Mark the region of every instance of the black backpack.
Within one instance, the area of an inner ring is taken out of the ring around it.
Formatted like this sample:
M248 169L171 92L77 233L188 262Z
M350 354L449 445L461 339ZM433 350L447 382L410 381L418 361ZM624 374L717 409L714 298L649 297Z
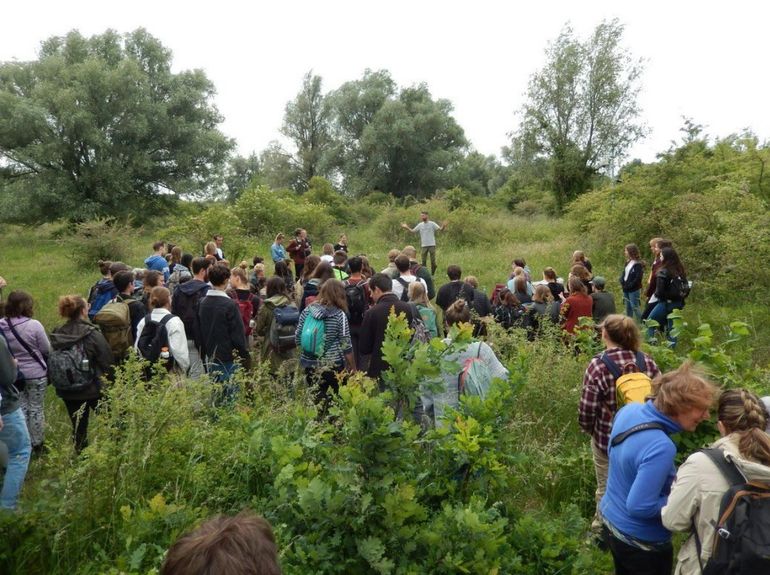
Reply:
M357 283L346 282L345 288L350 324L357 326L363 324L363 317L368 307L364 285L366 280L362 280Z
M676 276L671 278L670 282L666 289L666 300L681 301L686 299L690 292L690 287L686 277L680 276Z
M400 297L400 301L404 302L408 302L409 300L408 292L409 282L407 282L400 277L394 279L401 285L403 289Z
M702 569L703 575L734 575L770 573L770 485L757 482L748 482L733 462L726 459L722 450L714 448L702 450L717 467L730 486L722 498L711 557ZM695 530L693 530L699 559L701 555L701 543Z
M195 342L199 348L201 341L198 317L198 312L200 301L205 294L202 287L190 295L178 288L174 292L172 300L172 313L181 319L184 325L187 339Z
M161 353L163 348L169 348L169 340L166 325L175 315L168 313L159 321L155 321L151 318L151 314L146 314L143 329L139 337L137 345L138 350L142 358L154 364L161 358ZM173 358L169 353L169 357L165 362L166 369L170 370L173 366Z

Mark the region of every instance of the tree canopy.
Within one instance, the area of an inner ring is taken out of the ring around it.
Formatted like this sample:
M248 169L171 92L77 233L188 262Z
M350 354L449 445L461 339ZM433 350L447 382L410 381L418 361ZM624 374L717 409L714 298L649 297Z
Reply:
M107 215L119 216L151 209L174 195L195 193L206 188L222 166L233 144L216 127L223 120L212 102L215 87L201 70L171 73L171 52L142 28L122 36L111 30L87 39L75 30L63 37L53 37L43 42L37 61L0 63L0 190L5 218L21 221L41 221L62 217L78 220Z
M621 44L623 27L616 19L598 25L591 36L585 41L576 38L572 27L566 26L557 39L546 51L547 61L544 68L531 77L527 93L527 100L522 109L522 121L513 138L513 156L524 163L546 158L549 162L551 185L559 207L587 189L594 174L611 172L633 143L645 134L645 129L639 120L640 109L637 102L641 66Z

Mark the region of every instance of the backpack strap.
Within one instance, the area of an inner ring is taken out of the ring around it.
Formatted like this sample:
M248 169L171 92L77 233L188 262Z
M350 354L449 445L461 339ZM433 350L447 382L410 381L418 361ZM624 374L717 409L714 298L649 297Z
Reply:
M7 318L7 323L11 332L12 332L15 338L22 346L33 359L37 363L45 370L47 368L45 364L26 342L19 334L14 327L12 323L10 318Z
M734 462L726 458L723 450L716 448L705 448L700 450L714 463L724 478L727 480L731 487L740 484L746 483L746 479L735 464Z
M606 352L599 357L615 380L617 380L622 374L622 373L618 365L614 361L610 359Z
M646 361L643 352L637 350L636 355L636 365L640 373L646 373Z
M614 447L626 440L629 436L642 431L653 429L657 429L665 432L666 428L661 423L653 422L649 422L636 425L617 435L612 439L610 446Z

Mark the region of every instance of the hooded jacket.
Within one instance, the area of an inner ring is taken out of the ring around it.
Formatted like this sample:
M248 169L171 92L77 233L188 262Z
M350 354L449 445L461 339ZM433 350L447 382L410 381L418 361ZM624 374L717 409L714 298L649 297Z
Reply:
M340 369L345 366L345 356L353 353L349 324L346 314L340 309L336 307L323 305L319 303L313 303L302 311L299 318L295 335L296 342L301 351L300 356L300 365L304 368L314 368L325 365ZM301 337L303 328L308 316L324 321L324 346L323 355L319 358L315 358L303 349L301 345Z
M689 457L678 470L668 501L661 511L663 526L672 531L690 531L694 523L701 542L701 560L704 566L711 555L715 532L714 525L717 521L722 497L729 487L728 482L707 455L701 452L696 452ZM758 481L770 484L770 467L746 459L740 454L738 446L739 434L731 434L718 440L711 446L722 450L726 458L733 461L748 481ZM695 539L692 534L680 548L675 575L700 575L701 571L698 560Z
M144 262L147 269L150 270L155 270L163 273L164 278L164 282L168 282L170 273L168 263L164 257L158 254L154 254L147 257Z
M639 424L653 422L661 424L665 430L653 429L644 430L631 435L623 442L609 449L609 471L605 494L600 503L600 510L606 521L623 534L649 543L664 543L670 541L671 534L661 523L660 510L665 505L676 470L674 463L677 448L668 435L682 431L681 426L657 409L650 399L644 404L632 403L617 411L609 441L619 434Z
M270 344L270 331L273 319L273 310L277 307L291 305L291 301L287 296L280 294L266 299L258 312L254 334L263 337L261 359L264 361L269 359L271 364L271 369L277 370L283 361L296 356L296 349L290 349L283 353L278 353Z
M175 290L175 294L184 294L180 297L172 297L172 305L171 312L183 321L187 338L200 346L201 337L198 322L197 305L189 315L187 309L190 298L194 296L198 292L199 301L206 295L210 288L210 284L194 278L184 283L180 284Z
M50 338L53 351L70 347L82 340L86 354L94 371L94 379L92 385L83 390L72 392L62 392L57 389L57 394L65 400L82 400L95 399L101 397L101 388L100 377L108 372L113 362L113 355L109 345L97 326L86 320L78 319L71 320L52 331Z

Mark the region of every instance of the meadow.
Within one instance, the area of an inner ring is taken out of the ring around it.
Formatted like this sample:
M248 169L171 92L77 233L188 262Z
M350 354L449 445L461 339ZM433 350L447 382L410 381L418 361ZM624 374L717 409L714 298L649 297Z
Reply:
M32 462L18 515L0 517L0 538L11 543L0 550L0 571L12 573L155 573L169 544L181 533L213 514L252 508L274 524L285 573L608 573L610 559L586 541L587 524L593 509L593 472L588 440L578 429L576 415L583 369L598 346L588 338L577 355L563 346L556 332L529 343L522 333L492 330L488 340L511 371L511 379L485 402L466 401L444 428L423 433L411 423L396 419L393 408L399 394L410 395L420 379L438 370L441 357L429 348L417 360L396 328L391 339L401 348L402 364L394 364L394 390L379 395L365 378L355 377L341 393L331 421L318 421L306 389L300 382L277 381L261 366L240 379L244 391L234 409L213 408L211 385L199 382L139 381L137 364L130 361L109 388L107 405L91 428L91 446L78 458L72 451L64 406L50 388L46 408L48 454ZM365 225L336 225L313 234L315 248L347 232L353 253L366 253L377 270L385 266L387 249L418 242L418 236L397 229L400 221L415 221L422 206L449 227L439 234L437 286L443 283L442 271L450 262L462 266L465 275L476 275L486 293L507 276L513 257L524 257L535 274L548 264L565 276L571 251L584 248L620 304L615 279L620 272L622 260L585 247L592 245L570 218L520 217L495 209L450 208L442 199L419 205L350 206L355 214L371 213ZM5 248L0 270L12 289L25 289L35 296L37 316L49 330L58 324L55 301L63 293L85 293L98 276L96 266L82 267L83 254L112 245L127 263L140 267L157 237L174 241L197 254L210 230L195 223L186 230L176 221L139 229L119 227L111 233L84 238L57 224L35 228L7 227L0 232ZM675 352L659 345L649 348L663 367L675 367L686 355L700 360L723 385L766 386L765 352L754 328L767 320L764 308L743 303L725 307L695 288L684 312L681 344ZM233 261L267 254L272 236L225 233L224 250ZM714 435L713 425L705 425L696 435L678 439L682 457ZM225 225L213 219L208 226Z

